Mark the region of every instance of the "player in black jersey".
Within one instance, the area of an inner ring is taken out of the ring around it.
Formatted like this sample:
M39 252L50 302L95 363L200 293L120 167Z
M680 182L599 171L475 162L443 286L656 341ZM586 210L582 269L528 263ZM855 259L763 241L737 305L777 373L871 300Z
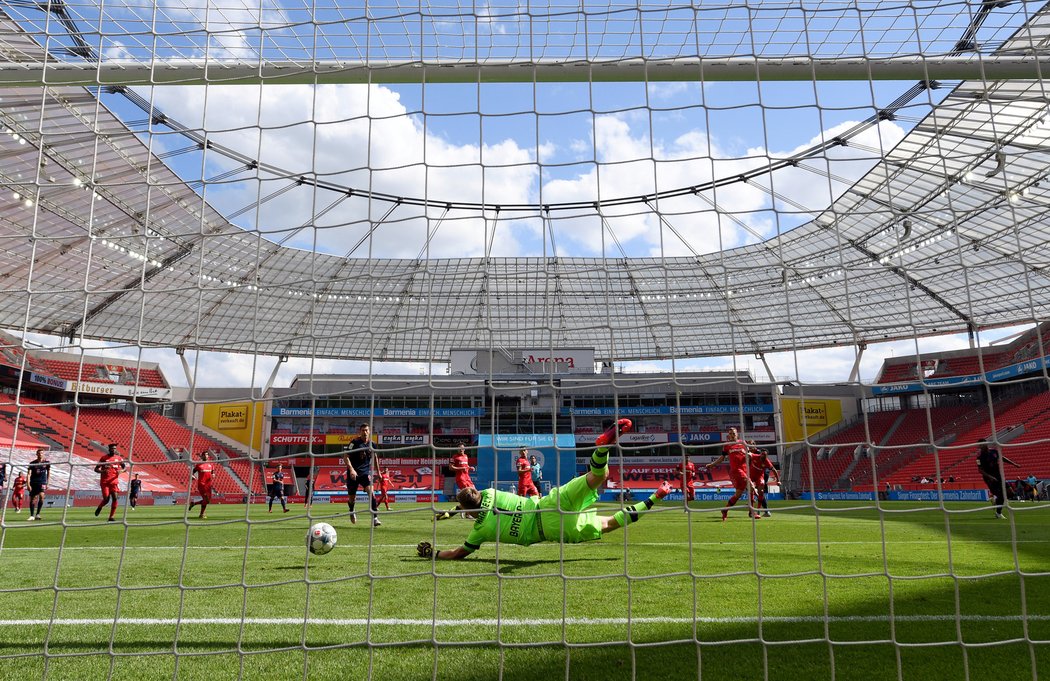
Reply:
M129 485L129 494L128 501L130 509L135 509L137 506L137 500L141 490L141 481L139 478L139 474L135 474Z
M1003 461L1019 469L1021 466L1006 457L1001 455L998 450L990 448L989 442L981 442L977 458L977 466L994 500L996 508L996 518L1003 518L1002 511L1006 500L1006 496L1002 466Z
M374 493L371 477L372 467L376 456L372 446L370 425L364 422L360 426L358 436L352 441L350 450L344 453L343 457L346 468L346 480L351 523L356 523L355 502L358 489L361 488L367 493L370 503L374 527L382 526L378 516L378 506Z
M268 507L268 513L272 513L272 507L275 498L279 500L284 513L290 512L286 504L285 490L284 492L285 482L285 475L283 471L283 464L278 464L277 470L273 473L271 489L269 496Z
M43 457L47 449L41 448L36 451L36 457L28 466L28 478L30 497L29 507L30 513L28 520L40 520L46 489L49 482L51 463Z

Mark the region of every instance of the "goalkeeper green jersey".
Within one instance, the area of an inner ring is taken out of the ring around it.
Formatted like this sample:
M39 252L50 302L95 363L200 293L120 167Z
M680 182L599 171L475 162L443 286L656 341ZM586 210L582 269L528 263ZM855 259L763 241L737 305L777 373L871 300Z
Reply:
M530 498L491 489L481 491L481 506L472 529L463 546L470 552L477 550L483 542L491 541L527 545L543 541L543 537L538 526L537 501Z

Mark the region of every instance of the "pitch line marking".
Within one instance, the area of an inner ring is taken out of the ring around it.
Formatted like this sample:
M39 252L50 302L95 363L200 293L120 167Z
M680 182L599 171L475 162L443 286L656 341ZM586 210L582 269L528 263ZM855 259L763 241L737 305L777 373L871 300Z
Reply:
M538 618L472 619L468 622L458 619L384 618L220 618L119 618L115 623L128 626L247 625L279 626L283 625L344 626L418 626L459 627L496 626L512 627L573 625L596 626L655 624L758 624L758 617L699 617L695 618L677 617L597 618ZM997 622L1050 621L1050 615L1013 616L975 615L902 615L891 618L887 615L848 615L823 617L817 616L765 617L760 620L764 623L856 623L901 622ZM29 626L113 626L113 618L57 618L53 620L43 619L14 619L0 620L0 627Z

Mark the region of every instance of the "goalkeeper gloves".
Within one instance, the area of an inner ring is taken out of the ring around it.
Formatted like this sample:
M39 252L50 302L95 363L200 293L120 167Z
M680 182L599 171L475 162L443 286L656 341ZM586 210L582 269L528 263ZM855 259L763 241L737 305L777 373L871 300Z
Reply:
M446 520L452 518L454 514L460 511L460 507L457 506L451 510L441 511L437 511L433 520L437 521Z
M434 553L434 549L431 543L426 541L422 541L418 543L416 548L418 556L424 558L428 558L432 557Z

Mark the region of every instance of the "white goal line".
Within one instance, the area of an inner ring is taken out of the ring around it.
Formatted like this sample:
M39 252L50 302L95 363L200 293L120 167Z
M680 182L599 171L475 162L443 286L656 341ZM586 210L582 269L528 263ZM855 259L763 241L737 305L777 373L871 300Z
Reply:
M825 623L934 622L993 622L1050 621L1050 615L1003 615L902 615L891 617L887 615L764 617L760 619L756 616L717 617L555 618L473 618L468 621L456 619L388 618L235 618L228 617L200 618L86 618L14 619L0 620L0 627L31 626L110 626L114 624L132 626L242 625L385 626L492 627L496 626L513 627L573 625L592 626L655 624L687 624L691 623L714 624L787 623Z

